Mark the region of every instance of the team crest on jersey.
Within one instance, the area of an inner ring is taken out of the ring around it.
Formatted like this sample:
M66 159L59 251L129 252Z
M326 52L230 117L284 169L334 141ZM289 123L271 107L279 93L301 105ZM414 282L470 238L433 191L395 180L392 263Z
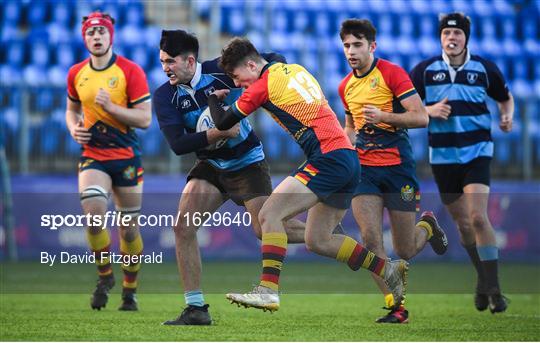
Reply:
M130 180L134 179L135 175L135 167L133 166L128 166L128 167L124 169L123 173L123 177L128 180Z
M410 185L406 185L401 188L401 198L405 201L409 202L413 200L415 196L415 192L414 187L411 187Z
M478 73L468 72L467 75L467 80L470 84L474 84L476 81L478 77Z
M433 81L441 82L445 80L446 78L446 74L444 72L440 72L438 73L433 76Z
M182 109L186 109L190 107L191 105L191 101L188 99L186 99L182 101L181 106Z
M215 87L212 86L204 90L205 95L208 97L216 90Z
M379 77L374 77L372 78L371 78L369 82L370 82L370 89L372 90L376 89L379 83Z
M111 77L108 81L108 84L109 88L116 88L118 85L119 78L116 76Z

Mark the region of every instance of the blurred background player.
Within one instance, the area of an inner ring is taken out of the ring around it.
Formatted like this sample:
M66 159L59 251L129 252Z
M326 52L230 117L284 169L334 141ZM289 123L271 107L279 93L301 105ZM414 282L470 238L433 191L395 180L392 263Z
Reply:
M120 236L120 252L125 255L138 255L142 253L143 243L136 220L141 208L143 177L143 171L138 140L133 128L147 128L151 121L150 95L144 71L134 62L113 53L114 19L105 13L95 12L82 19L82 36L90 57L70 68L68 75L68 92L66 116L67 127L74 140L83 146L79 166L79 189L82 207L85 214L104 215L107 210L109 193L113 192L116 209L122 216L131 216L130 225L119 228ZM109 291L115 284L110 258L100 258L102 252L109 252L111 241L109 231L101 227L93 226L87 228L87 237L91 249L95 254L99 277L96 288L91 299L91 308L99 310L107 304ZM137 284L137 274L140 268L140 263L135 264L122 264L124 276L122 294L122 303L118 310L137 311L137 303L135 295Z
M486 102L486 95L494 99L498 104L500 115L500 127L503 132L511 132L514 109L514 101L502 74L495 64L476 55L471 55L467 47L470 35L470 19L461 13L453 13L442 16L439 23L439 31L442 54L420 62L411 72L412 81L427 106L428 113L432 118L428 127L430 152L430 163L442 200L458 227L461 241L476 269L478 278L475 299L475 307L481 312L489 306L491 313L506 311L507 301L501 294L498 278L498 251L495 234L488 217L487 210L490 187L490 165L493 154L493 143L491 135L491 117Z
M160 127L172 150L178 155L195 152L198 160L187 176L187 184L183 190L179 206L179 213L194 213L215 212L229 197L238 205L245 207L252 217L252 226L257 236L261 238L261 229L257 218L262 205L272 190L272 186L262 144L256 135L247 119L225 130L211 129L201 132L196 132L196 124L201 114L207 107L207 98L210 93L221 90L233 91L232 97L237 97L241 91L233 82L218 66L218 59L198 63L199 42L195 36L182 30L163 30L160 44L160 60L164 71L170 79L154 92L153 102ZM177 319L164 322L165 325L210 325L212 321L201 288L201 259L197 236L198 227L185 217L180 215L175 231L177 264L183 282L185 302L187 306ZM288 235L291 242L303 242L304 223L293 219L288 221ZM222 147L214 150L204 149L222 139L229 139ZM275 54L264 54L267 58L282 61L283 56Z
M283 226L286 219L308 210L305 232L306 247L313 252L348 264L352 270L364 268L382 277L396 295L396 301L401 301L405 291L407 263L403 260L391 262L377 256L350 237L332 233L332 229L340 222L350 204L353 193L358 184L360 168L354 149L343 131L335 114L329 106L316 79L300 65L269 62L263 58L248 39L235 38L222 50L221 65L237 86L247 89L226 112L219 104L218 97L214 94L209 97L209 105L217 127L222 130L229 129L261 107L270 112L272 118L290 134L301 147L308 160L276 187L260 211L259 218L262 229L262 272L260 283L251 292L244 294L228 293L227 298L236 304L273 311L279 309L279 277L287 250L288 238Z
M353 70L342 81L339 88L346 114L346 126L344 130L357 151L361 166L361 180L352 202L353 214L360 228L364 245L379 256L387 258L383 245L383 211L385 206L389 211L394 250L399 257L408 260L418 254L429 240L436 254L443 254L447 248L446 236L439 226L433 212L423 212L419 222L415 224L417 206L420 196L413 155L406 129L428 126L428 116L422 103L406 72L400 67L386 60L373 57L376 46L376 30L369 20L349 19L342 23L340 34L346 59ZM407 323L408 313L403 304L395 303L392 294L379 276L371 274L385 296L385 305L391 312L376 321L383 323Z

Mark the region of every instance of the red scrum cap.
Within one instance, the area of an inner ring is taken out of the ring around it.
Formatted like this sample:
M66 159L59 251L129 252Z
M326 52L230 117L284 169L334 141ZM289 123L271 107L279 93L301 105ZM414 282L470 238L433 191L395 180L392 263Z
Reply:
M114 29L113 22L112 18L108 15L104 14L100 12L92 12L84 21L82 27L82 35L84 40L86 30L87 31L90 28L98 26L102 26L107 28L110 34L110 43L113 44Z

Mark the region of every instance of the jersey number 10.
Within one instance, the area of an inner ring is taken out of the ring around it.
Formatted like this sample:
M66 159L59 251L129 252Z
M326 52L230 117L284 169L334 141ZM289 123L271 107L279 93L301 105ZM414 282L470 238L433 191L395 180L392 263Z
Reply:
M312 103L315 99L320 100L322 99L322 94L318 86L312 79L310 75L304 71L300 71L290 78L288 85L288 89L294 88L299 94L308 104Z

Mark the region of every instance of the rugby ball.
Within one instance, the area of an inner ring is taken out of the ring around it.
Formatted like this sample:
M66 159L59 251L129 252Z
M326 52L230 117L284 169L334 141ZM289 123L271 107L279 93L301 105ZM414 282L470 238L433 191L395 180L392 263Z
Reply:
M215 127L212 116L211 117L210 109L207 107L201 114L198 119L196 126L196 132L203 132ZM226 138L220 140L213 144L211 144L203 149L210 150L215 150L220 148L226 143L228 139ZM224 107L225 111L229 107Z

